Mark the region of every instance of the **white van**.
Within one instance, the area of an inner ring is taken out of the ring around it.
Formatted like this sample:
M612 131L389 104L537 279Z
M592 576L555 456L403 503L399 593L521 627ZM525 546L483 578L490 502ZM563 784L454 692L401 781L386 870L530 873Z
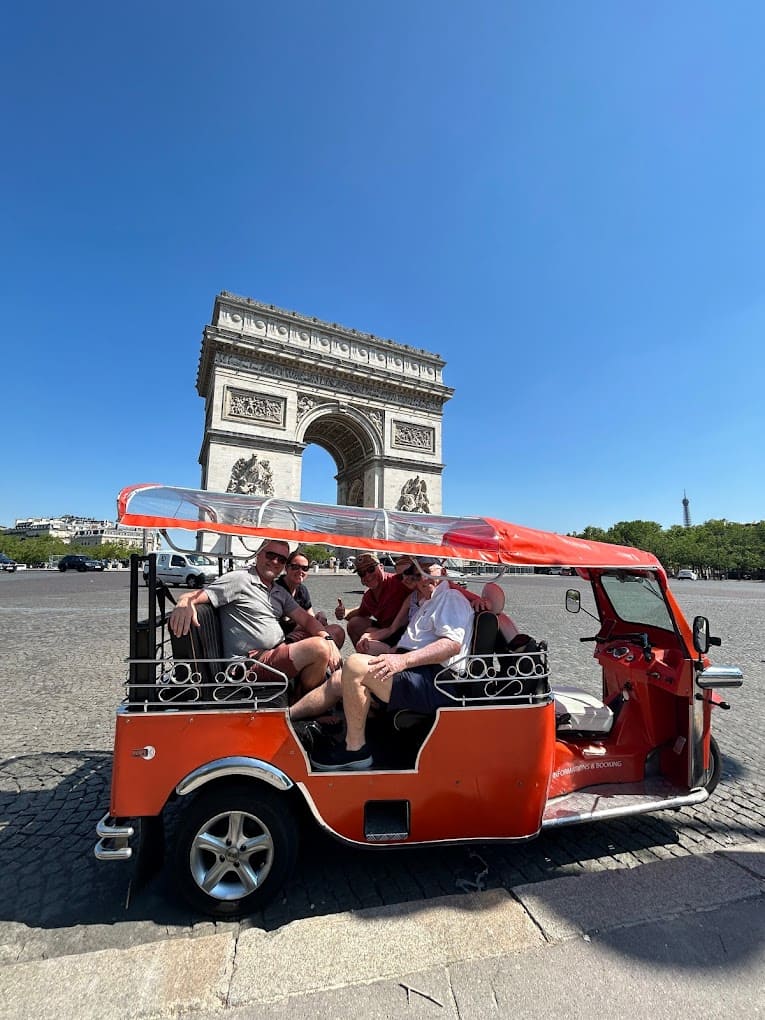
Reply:
M185 554L169 551L157 553L156 560L156 577L167 585L184 585L190 588L198 588L219 576L217 561L204 554L199 553ZM148 584L149 563L144 561L143 568L144 581Z

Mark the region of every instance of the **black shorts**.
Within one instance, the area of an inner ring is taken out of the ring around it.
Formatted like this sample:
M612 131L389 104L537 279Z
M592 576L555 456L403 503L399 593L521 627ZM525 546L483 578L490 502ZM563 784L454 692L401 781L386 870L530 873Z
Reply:
M395 674L392 680L391 695L386 709L395 712L404 709L425 714L432 714L440 707L455 703L451 698L437 690L434 683L436 676L445 671L443 666L437 664L421 666ZM444 679L451 675L446 671Z

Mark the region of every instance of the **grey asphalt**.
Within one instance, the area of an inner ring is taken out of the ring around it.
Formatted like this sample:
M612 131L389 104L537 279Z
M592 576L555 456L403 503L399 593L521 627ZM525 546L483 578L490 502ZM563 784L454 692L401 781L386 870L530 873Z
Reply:
M765 830L763 645L761 639L765 586L751 582L685 583L674 587L688 615L704 611L724 643L714 660L743 666L746 686L728 697L734 709L714 719L724 759L723 778L714 798L697 808L551 832L523 846L424 848L395 853L354 850L315 834L309 838L283 898L245 923L216 924L191 915L176 901L166 872L137 890L127 867L99 864L92 859L93 827L108 803L111 732L127 651L127 574L81 575L22 572L0 577L0 681L4 695L0 742L0 1016L90 1015L105 1008L120 1016L213 1015L225 1010L233 1017L297 1015L504 1015L540 1016L557 1003L571 1017L606 1001L611 1015L669 1015L673 1002L686 1001L686 1015L716 1016L717 992L733 1006L725 1015L757 1016L762 1007L762 841ZM563 594L574 578L518 577L504 581L510 611L529 633L548 639L554 678L598 690L591 649L577 639L592 632L587 618L563 613ZM361 595L355 577L322 575L309 579L316 604L330 610L340 594L349 607ZM650 901L652 908L624 920L618 904ZM670 892L701 889L702 900L675 901ZM582 904L600 904L603 913L582 913Z

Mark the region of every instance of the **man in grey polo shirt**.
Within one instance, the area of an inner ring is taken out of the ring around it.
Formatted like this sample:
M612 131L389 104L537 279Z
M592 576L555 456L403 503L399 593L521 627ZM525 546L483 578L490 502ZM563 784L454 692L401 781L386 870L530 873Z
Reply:
M289 553L289 546L285 542L266 540L252 563L246 570L231 571L204 588L192 591L181 596L169 619L170 628L176 636L186 635L192 626L199 626L195 605L207 602L219 610L224 655L228 658L235 656L249 656L283 673L290 679L300 676L300 693L305 693L323 684L328 668L335 669L341 665L340 654L332 638L317 619L299 606L287 590L274 582L281 572ZM279 620L286 614L311 636L287 645Z

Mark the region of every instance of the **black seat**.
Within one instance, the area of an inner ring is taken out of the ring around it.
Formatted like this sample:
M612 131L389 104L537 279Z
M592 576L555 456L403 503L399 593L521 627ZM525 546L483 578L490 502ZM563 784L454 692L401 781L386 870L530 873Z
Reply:
M189 671L199 674L202 684L214 684L217 674L226 667L223 656L220 622L217 610L208 603L202 602L196 604L197 617L199 621L199 627L191 626L187 635L178 637L170 631L172 652L177 665L181 663L189 663ZM212 662L200 661L206 659L217 660Z

